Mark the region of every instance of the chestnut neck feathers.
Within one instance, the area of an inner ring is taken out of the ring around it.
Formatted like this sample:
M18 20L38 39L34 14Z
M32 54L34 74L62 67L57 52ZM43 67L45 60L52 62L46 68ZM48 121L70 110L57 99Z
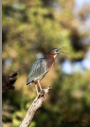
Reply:
M47 70L51 70L50 69L53 65L55 61L55 59L57 54L53 54L53 55L50 53L46 55L45 58L47 62Z

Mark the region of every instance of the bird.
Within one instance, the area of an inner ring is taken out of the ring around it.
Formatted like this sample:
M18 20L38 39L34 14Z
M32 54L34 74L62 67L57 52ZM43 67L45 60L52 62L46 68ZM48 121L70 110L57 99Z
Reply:
M67 45L64 45L58 48L54 48L49 51L44 57L45 58L39 58L31 67L27 78L26 85L29 85L27 84L31 85L31 83L34 83L35 85L36 91L38 96L39 92L38 91L37 84L38 84L41 91L42 91L42 86L41 88L40 79L41 81L50 70L54 64L57 54L62 53L68 52L69 51L64 51L58 52L58 50Z

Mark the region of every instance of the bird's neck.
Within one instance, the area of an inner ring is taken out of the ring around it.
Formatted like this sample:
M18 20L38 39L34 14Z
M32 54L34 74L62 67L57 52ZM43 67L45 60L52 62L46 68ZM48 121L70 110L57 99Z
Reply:
M55 61L55 57L51 55L50 56L48 55L49 56L45 56L45 58L47 62L47 70L51 70L50 69L53 65Z
M55 60L55 59L57 55L58 54L52 55L53 54L49 54L45 56L46 58Z

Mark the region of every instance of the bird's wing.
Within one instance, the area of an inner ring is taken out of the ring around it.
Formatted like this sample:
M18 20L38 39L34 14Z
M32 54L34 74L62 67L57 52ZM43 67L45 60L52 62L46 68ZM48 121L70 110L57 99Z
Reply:
M46 64L45 60L42 58L40 59L38 59L32 66L29 72L27 80L27 84L33 80L34 80L34 78L38 77L40 75L44 72L45 72L46 68L45 64Z

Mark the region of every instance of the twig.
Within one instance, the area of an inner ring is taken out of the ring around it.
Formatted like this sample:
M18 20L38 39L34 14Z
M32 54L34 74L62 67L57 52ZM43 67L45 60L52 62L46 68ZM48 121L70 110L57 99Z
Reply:
M29 108L24 118L19 127L29 127L30 124L36 112L42 105L44 101L44 99L48 93L51 88L50 87L49 85L47 88L42 90L39 94L34 100L32 104Z
M10 89L14 90L15 88L13 85L14 83L17 79L17 75L18 73L16 69L13 73L6 77L6 78L2 85L2 93L3 93Z

